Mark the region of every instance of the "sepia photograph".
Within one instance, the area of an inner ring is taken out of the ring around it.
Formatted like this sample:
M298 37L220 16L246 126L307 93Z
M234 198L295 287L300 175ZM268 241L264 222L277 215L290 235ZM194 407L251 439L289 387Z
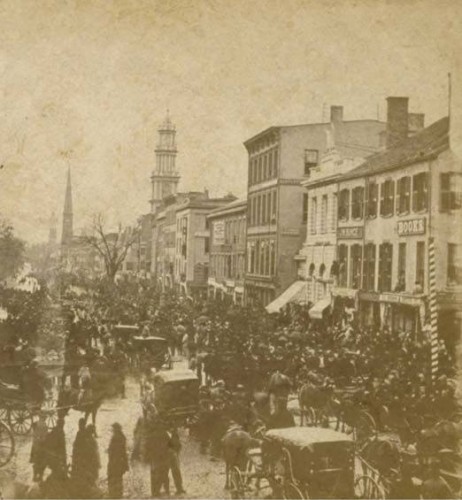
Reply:
M462 0L0 0L0 499L458 499L462 497Z

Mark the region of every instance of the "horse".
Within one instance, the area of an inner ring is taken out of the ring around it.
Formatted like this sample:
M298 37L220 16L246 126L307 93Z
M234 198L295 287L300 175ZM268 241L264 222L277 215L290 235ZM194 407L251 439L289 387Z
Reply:
M328 385L319 385L309 382L307 382L300 387L298 394L298 398L300 410L300 425L303 426L309 417L310 421L306 423L309 425L316 425L321 419L319 415L320 412L324 412L328 406L333 394L333 388Z
M246 451L253 446L259 446L260 442L259 440L255 439L247 432L243 430L241 426L232 423L221 440L223 452L223 457L225 461L225 471L226 469L225 489L230 489L230 480L231 470L236 466L240 471L244 471L247 461Z
M93 363L90 370L90 376L86 378L80 389L64 386L60 390L58 398L58 416L65 417L71 408L84 413L84 420L86 425L89 416L91 415L93 425L96 425L96 419L97 413L104 399L113 396L116 389L112 383L112 379L107 364L102 358Z

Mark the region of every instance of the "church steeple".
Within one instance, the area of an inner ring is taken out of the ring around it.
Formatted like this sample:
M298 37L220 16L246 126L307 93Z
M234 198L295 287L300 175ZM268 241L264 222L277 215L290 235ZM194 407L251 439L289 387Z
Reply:
M70 168L68 168L66 189L64 205L63 216L62 236L61 241L62 246L66 246L71 244L73 237L73 219L72 196L71 175Z
M168 110L165 119L158 130L159 136L157 146L155 150L156 156L156 166L151 177L152 185L151 210L154 213L157 208L165 197L176 193L180 177L175 165L177 153L176 140L176 129L170 118Z

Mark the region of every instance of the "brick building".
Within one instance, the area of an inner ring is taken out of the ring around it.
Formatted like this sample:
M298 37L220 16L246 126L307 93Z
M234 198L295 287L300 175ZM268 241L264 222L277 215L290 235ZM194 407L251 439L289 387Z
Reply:
M248 140L244 143L248 153L248 188L247 193L248 205L247 228L247 265L245 283L246 300L251 303L269 304L295 281L297 276L297 264L294 258L305 240L306 232L306 224L303 220L304 215L304 189L300 182L309 177L313 168L317 166L328 145L328 134L334 125L334 140L342 157L374 152L379 148L386 125L378 120L364 120L344 121L343 116L343 107L331 106L331 122L313 124L271 127Z
M244 291L245 259L245 249L247 202L245 198L230 203L219 209L212 211L207 217L210 234L210 259L208 278L208 290L210 296L231 300L235 303L242 304Z

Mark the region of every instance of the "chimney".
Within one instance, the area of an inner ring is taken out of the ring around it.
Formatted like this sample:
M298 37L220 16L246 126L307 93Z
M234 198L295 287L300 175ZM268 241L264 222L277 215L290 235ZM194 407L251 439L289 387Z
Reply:
M408 118L408 131L409 135L413 135L418 132L424 128L425 115L422 113L409 113Z
M387 110L386 145L387 149L395 147L408 137L408 105L409 97L387 97Z
M331 123L335 124L340 123L343 121L343 106L331 106L330 109L330 119Z

